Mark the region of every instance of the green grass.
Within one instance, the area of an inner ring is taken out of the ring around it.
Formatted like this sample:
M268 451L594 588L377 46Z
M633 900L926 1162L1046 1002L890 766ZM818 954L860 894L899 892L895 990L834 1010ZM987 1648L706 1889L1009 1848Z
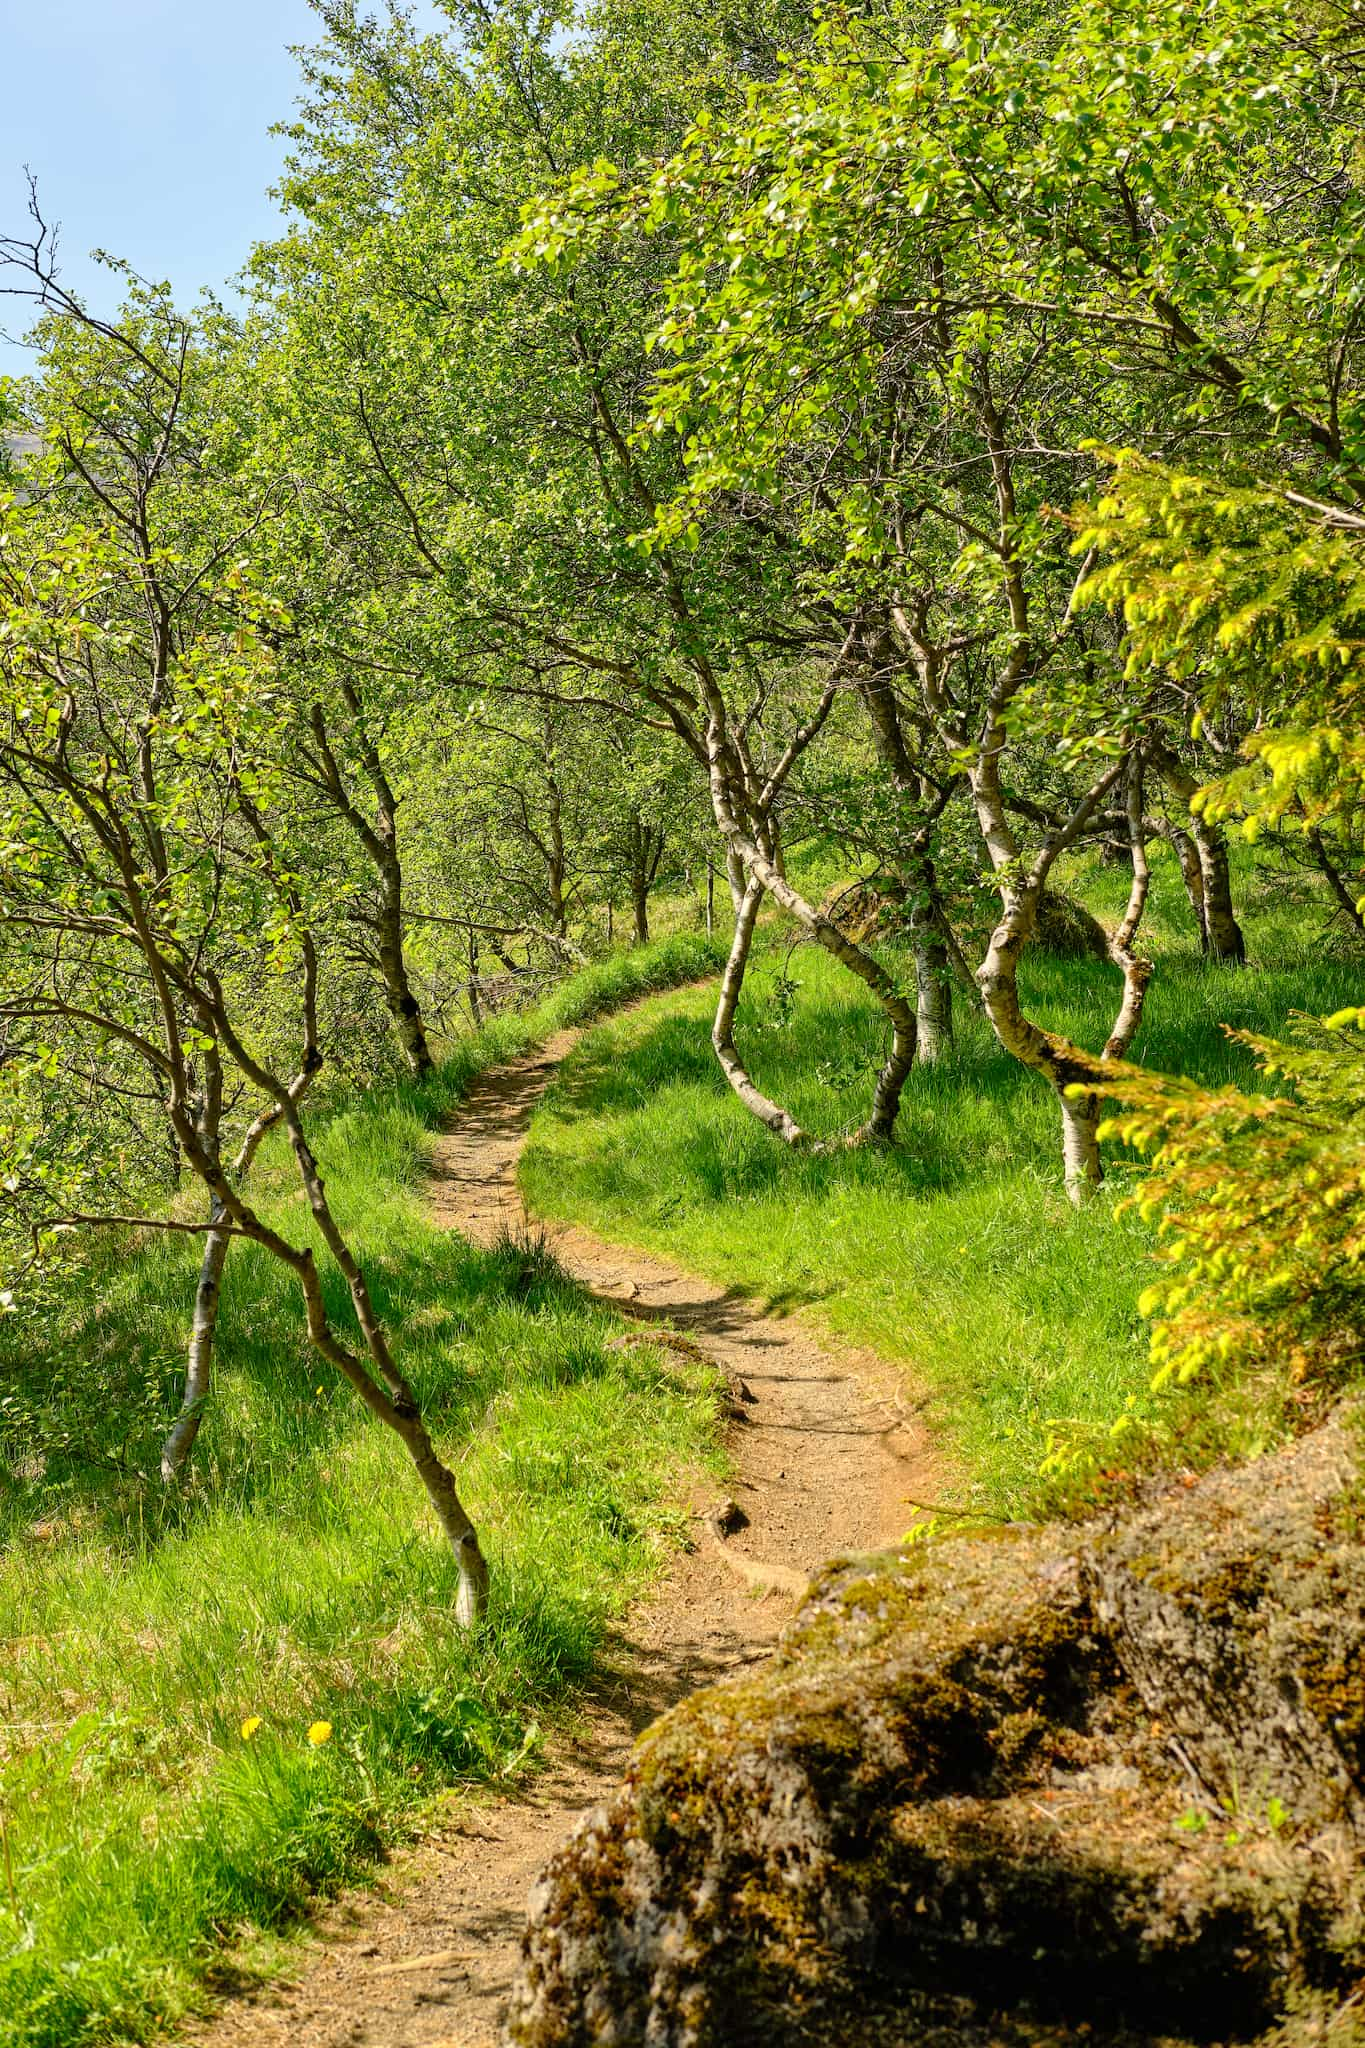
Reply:
M184 1498L165 1503L155 1476L157 1443L176 1400L197 1246L165 1235L81 1252L58 1340L35 1356L29 1326L7 1319L0 1372L0 2044L36 2048L145 2039L193 2005L223 1952L263 1956L259 1935L285 1925L309 1896L360 1874L442 1788L519 1774L533 1764L543 1727L593 1665L611 1617L648 1581L677 1537L676 1474L714 1456L714 1399L704 1373L647 1351L605 1349L615 1325L543 1259L515 1245L484 1253L426 1223L419 1192L428 1134L479 1069L605 1007L705 970L706 942L686 935L596 964L527 1016L501 1019L457 1048L431 1084L331 1108L318 1140L332 1198L366 1266L375 1298L486 1539L496 1592L488 1623L464 1636L451 1623L455 1570L401 1448L308 1351L292 1281L252 1245L234 1245L225 1280L217 1380ZM298 1237L308 1225L286 1158L266 1153L257 1190L274 1219ZM333 1726L321 1748L306 1739L316 1721Z
M435 1081L329 1107L319 1140L332 1194L365 1262L377 1300L489 1542L498 1595L489 1623L467 1638L451 1627L454 1570L401 1450L308 1355L292 1284L251 1247L234 1246L224 1294L218 1383L184 1497L167 1504L154 1477L156 1446L177 1394L196 1248L166 1237L81 1250L58 1340L40 1350L19 1318L0 1324L0 2045L27 2048L146 2039L196 2003L224 1956L258 1967L307 1898L360 1874L450 1786L496 1782L532 1767L544 1727L592 1666L613 1613L650 1578L676 1536L676 1473L713 1455L713 1396L703 1377L646 1352L607 1350L612 1321L524 1248L483 1254L425 1223L418 1186L428 1136L477 1072L560 1029L708 972L717 953L698 933L599 961L533 1010L457 1042ZM536 1120L524 1175L535 1207L674 1254L780 1307L810 1305L835 1329L907 1362L960 1466L960 1494L1001 1510L1032 1500L1048 1429L1069 1419L1104 1424L1147 1380L1136 1308L1150 1239L1106 1199L1078 1218L1061 1198L1054 1105L970 1017L950 1062L912 1078L899 1151L797 1158L768 1139L723 1088L707 1042L711 994L684 990L590 1031ZM1330 1010L1357 993L1360 972L1318 942L1314 906L1247 874L1252 973L1207 972L1191 953L1173 874L1163 869L1151 923L1160 962L1139 1052L1155 1064L1212 1076L1246 1069L1222 1022L1276 1029L1291 1009ZM769 930L747 995L741 1035L758 1074L818 1132L853 1124L862 1112L880 1024L860 993L814 948L792 955L801 995L789 1027L772 999L783 935ZM1034 957L1026 969L1031 1002L1048 1021L1098 1043L1114 988L1106 969ZM292 1232L307 1224L284 1158L265 1155L260 1190ZM1090 901L1108 904L1122 878L1095 866L1077 878ZM315 1749L306 1730L320 1719L334 1732Z
M960 1034L952 1058L911 1076L896 1151L795 1155L773 1140L730 1096L708 1046L710 994L687 991L589 1032L537 1113L521 1171L534 1211L588 1223L609 1236L670 1253L781 1310L810 1306L832 1330L904 1362L955 1465L957 1497L1008 1514L1037 1504L1040 1466L1054 1431L1101 1431L1147 1388L1146 1337L1135 1300L1149 1277L1150 1231L1114 1207L1137 1170L1132 1162L1112 1161L1105 1195L1079 1216L1062 1196L1057 1111L1048 1089L1001 1053L983 1020L959 1000ZM1321 942L1321 901L1290 894L1275 878L1250 868L1240 877L1253 969L1206 969L1195 952L1173 862L1159 864L1147 939L1159 962L1135 1056L1163 1070L1250 1079L1249 1059L1224 1033L1225 1023L1274 1032L1292 1011L1325 1012L1360 995L1362 967ZM738 1036L758 1079L820 1136L858 1123L881 1042L880 1019L857 984L815 947L800 946L789 962L801 990L789 1025L772 995L781 959L770 950L753 968ZM1109 1030L1119 977L1104 964L1054 959L1031 951L1022 974L1031 1014L1097 1048ZM1068 879L1097 908L1116 907L1124 878L1093 863Z

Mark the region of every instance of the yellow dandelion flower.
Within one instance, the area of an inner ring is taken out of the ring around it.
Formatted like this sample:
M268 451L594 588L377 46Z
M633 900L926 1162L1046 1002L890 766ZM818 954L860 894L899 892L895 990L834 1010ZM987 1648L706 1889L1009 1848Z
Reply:
M252 1738L262 1725L262 1717L258 1715L250 1715L242 1721L240 1731L242 1739L248 1741Z
M307 1732L307 1742L315 1748L323 1746L330 1740L333 1731L331 1722L320 1720L311 1724Z

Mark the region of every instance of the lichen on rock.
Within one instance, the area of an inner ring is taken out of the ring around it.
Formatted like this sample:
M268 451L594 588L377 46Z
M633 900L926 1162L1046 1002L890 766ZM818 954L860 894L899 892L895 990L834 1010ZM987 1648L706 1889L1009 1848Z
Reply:
M510 2048L743 2048L743 2044L960 2044L1286 2041L1296 2012L1315 2030L1365 1969L1356 1845L1361 1818L1365 1553L1349 1503L1358 1475L1357 1422L1346 1411L1288 1454L1178 1490L1114 1525L1015 1533L1003 1541L943 1540L906 1553L836 1561L814 1584L775 1656L757 1675L695 1695L645 1735L619 1792L560 1851L537 1886L505 2037Z
M1085 1566L1091 1603L1130 1678L1148 1704L1161 1713L1206 1789L1244 1814L1276 1800L1302 1825L1346 1818L1358 1830L1365 1817L1365 1573L1355 1501L1361 1452L1359 1414L1345 1408L1286 1457L1209 1476L1173 1509L1163 1503L1131 1518L1091 1551Z

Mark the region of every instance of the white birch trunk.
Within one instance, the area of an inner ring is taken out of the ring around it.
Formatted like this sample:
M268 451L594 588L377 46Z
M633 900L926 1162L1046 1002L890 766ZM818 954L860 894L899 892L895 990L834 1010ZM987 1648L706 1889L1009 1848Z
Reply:
M196 1293L181 1409L161 1448L160 1471L163 1483L169 1486L177 1481L194 1447L211 1387L211 1371L222 1278L231 1241L230 1232L210 1230L205 1239ZM221 1204L211 1196L210 1219L216 1222L223 1214Z
M953 1035L952 992L947 948L941 943L929 942L916 945L915 954L917 989L917 1059L924 1064L933 1064L951 1047Z
M1088 1093L1079 1099L1060 1096L1062 1116L1064 1179L1067 1196L1074 1206L1080 1206L1094 1194L1102 1180L1102 1167L1098 1139L1099 1108L1097 1097Z
M754 1083L735 1046L733 1034L736 1013L746 971L755 923L764 892L761 882L751 880L741 899L732 945L722 978L712 1033L713 1048L726 1079L740 1101L761 1122L790 1146L808 1145L809 1136L784 1107L765 1095Z

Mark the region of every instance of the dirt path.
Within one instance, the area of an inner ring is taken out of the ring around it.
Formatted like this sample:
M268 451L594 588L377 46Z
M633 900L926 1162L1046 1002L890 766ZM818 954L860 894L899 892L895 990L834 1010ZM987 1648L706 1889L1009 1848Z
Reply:
M779 1320L670 1264L607 1244L578 1228L555 1228L551 1239L564 1264L599 1298L693 1339L752 1393L732 1431L732 1495L748 1525L722 1540L709 1520L723 1498L712 1489L691 1499L697 1542L658 1595L629 1616L577 1724L526 1793L493 1801L485 1796L459 1802L442 1832L397 1861L381 1890L358 1893L322 1914L297 1980L231 2005L194 2039L212 2048L494 2048L501 2007L517 1963L526 1893L553 1849L619 1776L633 1740L661 1711L691 1691L765 1656L811 1571L830 1555L895 1540L912 1516L906 1500L934 1498L936 1477L922 1434L899 1400L896 1375L873 1355L825 1348L798 1319ZM484 1077L469 1093L454 1129L438 1142L430 1197L438 1219L481 1240L524 1216L515 1173L532 1110L578 1034L564 1032L540 1051Z

